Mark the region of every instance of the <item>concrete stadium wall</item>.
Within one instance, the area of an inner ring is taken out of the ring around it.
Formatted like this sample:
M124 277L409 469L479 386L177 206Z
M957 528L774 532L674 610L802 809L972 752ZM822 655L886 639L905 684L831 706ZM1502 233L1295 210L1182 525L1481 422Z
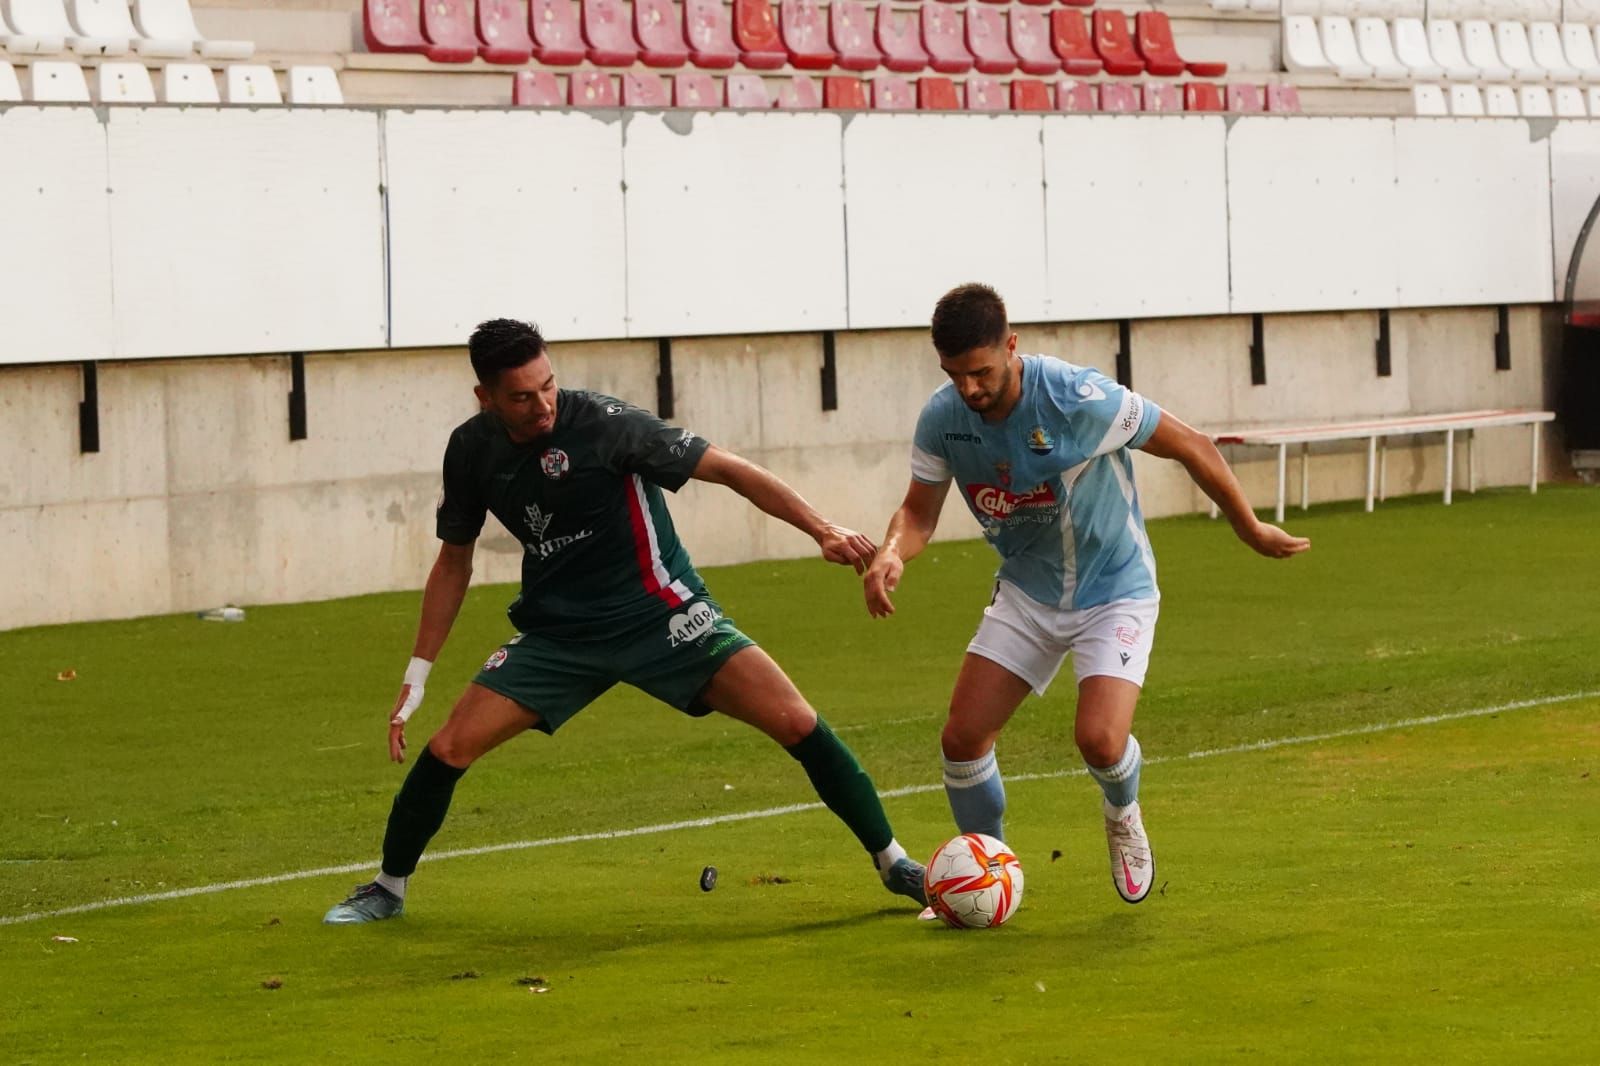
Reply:
M0 628L198 610L225 602L249 604L311 600L421 586L436 547L431 524L448 430L475 411L470 370L462 349L420 349L397 352L323 352L305 359L309 439L291 443L287 428L288 359L274 357L134 361L101 365L99 380L101 452L79 454L80 370L75 365L0 367ZM1282 315L1265 319L1267 385L1250 385L1248 316L1139 321L1132 326L1132 385L1187 421L1206 428L1546 403L1546 360L1554 345L1549 309L1529 305L1511 310L1511 370L1494 370L1492 309L1429 309L1392 314L1392 376L1376 377L1371 312ZM906 488L909 439L917 412L942 377L921 329L848 332L837 335L838 410L821 411L822 337L813 333L683 340L674 345L675 420L776 471L836 521L879 535ZM718 487L690 483L672 502L677 525L700 565L808 555L811 542ZM608 392L648 407L656 403L657 348L652 341L557 344L552 350L561 383ZM1114 322L1021 327L1021 347L1113 371L1118 336ZM1150 516L1199 511L1206 503L1175 464L1138 456L1141 493ZM1442 483L1442 447L1431 440L1390 451L1390 493L1435 491ZM1316 501L1359 496L1364 458L1358 448L1318 450L1312 484ZM1482 484L1518 484L1527 477L1526 429L1484 432ZM479 544L475 581L515 581L522 557L517 542L491 522ZM1269 454L1235 455L1242 479L1257 505L1270 505L1275 480ZM947 503L941 538L976 536L977 528L955 497Z

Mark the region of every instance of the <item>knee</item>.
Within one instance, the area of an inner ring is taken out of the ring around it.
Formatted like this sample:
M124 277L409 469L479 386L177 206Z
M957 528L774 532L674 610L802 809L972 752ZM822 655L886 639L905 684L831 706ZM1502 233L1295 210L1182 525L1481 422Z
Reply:
M946 723L941 735L941 746L944 757L952 762L966 762L981 758L993 748L995 737L991 734L964 724L953 715Z
M1075 738L1079 751L1087 765L1098 768L1113 766L1122 758L1127 742L1127 735L1104 723L1091 723L1079 722L1075 729Z
M465 743L458 733L445 728L434 734L426 746L437 759L454 768L463 770L469 767L482 753L472 745Z

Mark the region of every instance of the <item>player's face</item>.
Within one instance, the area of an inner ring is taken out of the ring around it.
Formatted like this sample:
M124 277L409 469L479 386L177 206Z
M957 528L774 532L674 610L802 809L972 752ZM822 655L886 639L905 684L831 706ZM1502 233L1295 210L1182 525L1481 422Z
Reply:
M552 366L547 353L518 368L502 371L491 386L475 386L475 392L482 406L502 422L513 442L524 443L548 435L554 427L557 415L557 389Z
M941 357L941 365L969 409L986 417L1004 418L1015 404L1020 395L1020 366L1015 351L1018 336L1012 332L1003 344L975 348L956 357Z

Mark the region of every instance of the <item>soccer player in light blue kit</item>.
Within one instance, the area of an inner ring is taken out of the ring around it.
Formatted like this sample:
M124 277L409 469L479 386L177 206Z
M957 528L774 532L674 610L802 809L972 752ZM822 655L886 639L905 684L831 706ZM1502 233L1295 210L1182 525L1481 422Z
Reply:
M1002 299L989 286L967 283L941 297L932 320L932 341L949 380L925 405L915 430L910 487L864 580L867 607L874 618L893 614L892 597L907 562L927 546L952 481L1002 559L994 597L968 647L941 738L947 794L958 828L1003 839L1004 790L993 747L1003 727L1030 690L1042 696L1070 651L1079 688L1074 740L1101 791L1113 884L1129 904L1146 898L1156 869L1137 800L1142 754L1130 728L1150 655L1159 602L1155 564L1135 490L1130 448L1178 461L1226 516L1240 540L1264 556L1283 559L1308 549L1311 543L1256 519L1234 474L1209 438L1095 370L1044 356L1018 355Z

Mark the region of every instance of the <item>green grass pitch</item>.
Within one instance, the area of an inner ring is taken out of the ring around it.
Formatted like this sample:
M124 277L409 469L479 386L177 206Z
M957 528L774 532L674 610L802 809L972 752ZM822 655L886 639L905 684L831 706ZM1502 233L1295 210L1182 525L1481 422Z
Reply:
M1131 908L1111 888L1095 787L1075 769L1068 684L1021 708L999 748L1009 787L1008 834L1027 871L1027 895L1014 921L995 933L960 933L925 923L883 890L845 829L817 810L424 862L402 920L373 927L325 929L319 916L364 874L340 873L16 922L76 905L371 860L400 772L385 762L384 723L415 628L416 593L252 610L237 626L173 617L0 633L0 1062L805 1062L1600 1061L1600 493L1550 487L1477 493L1445 508L1431 498L1291 513L1288 528L1314 538L1312 553L1284 563L1255 558L1220 524L1193 517L1151 523L1166 599L1137 730L1149 758L1142 798L1157 857L1157 892ZM994 559L981 543L939 544L910 566L894 620L868 620L854 576L813 560L709 570L707 580L739 624L772 651L875 775L902 843L924 858L952 828L938 780L937 734L960 655L989 591ZM468 773L434 850L465 849L760 811L812 800L801 770L755 731L721 719L693 721L618 689L552 739L530 734ZM505 586L473 591L411 730L414 753L482 658L506 636ZM705 864L722 871L714 893L696 885Z

